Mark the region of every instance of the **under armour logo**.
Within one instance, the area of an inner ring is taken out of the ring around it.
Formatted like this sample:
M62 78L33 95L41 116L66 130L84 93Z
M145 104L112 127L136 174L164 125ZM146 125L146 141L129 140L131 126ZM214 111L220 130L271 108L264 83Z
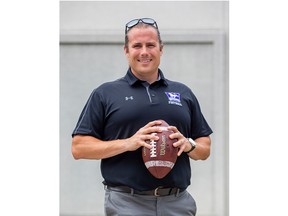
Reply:
M128 100L133 100L134 99L133 96L129 96L131 97L125 97L126 102Z

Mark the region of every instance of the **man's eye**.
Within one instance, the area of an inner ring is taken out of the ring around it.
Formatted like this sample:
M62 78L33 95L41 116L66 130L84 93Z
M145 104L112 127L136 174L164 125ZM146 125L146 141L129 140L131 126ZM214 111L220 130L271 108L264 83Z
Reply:
M133 45L133 48L140 48L142 46L140 45Z

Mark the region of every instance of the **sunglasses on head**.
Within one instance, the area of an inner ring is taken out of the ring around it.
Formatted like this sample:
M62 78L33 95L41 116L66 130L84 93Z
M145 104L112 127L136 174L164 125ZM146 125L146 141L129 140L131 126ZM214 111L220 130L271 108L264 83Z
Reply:
M134 19L128 22L125 27L125 35L127 34L128 30L135 26L139 23L141 22L145 24L147 24L153 26L157 29L158 29L158 27L156 21L151 18L142 18L138 19Z

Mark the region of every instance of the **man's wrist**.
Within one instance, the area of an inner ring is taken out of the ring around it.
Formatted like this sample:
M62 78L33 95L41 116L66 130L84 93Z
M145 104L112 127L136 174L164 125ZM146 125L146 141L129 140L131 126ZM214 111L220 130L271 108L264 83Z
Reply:
M187 138L188 142L191 144L191 148L187 151L184 153L188 153L187 154L191 152L195 149L197 145L195 141L191 138Z

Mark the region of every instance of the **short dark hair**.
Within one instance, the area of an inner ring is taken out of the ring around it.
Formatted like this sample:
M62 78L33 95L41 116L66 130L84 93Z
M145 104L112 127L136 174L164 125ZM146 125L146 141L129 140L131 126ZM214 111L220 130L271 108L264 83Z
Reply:
M159 44L160 44L160 48L163 47L163 43L160 35L159 29L154 26L148 24L142 23L144 22L140 22L136 25L132 27L135 28L145 28L150 27L154 28L157 32ZM129 31L133 28L130 28L125 35L125 43L124 45L127 50L128 48L128 41L129 43L128 36Z

